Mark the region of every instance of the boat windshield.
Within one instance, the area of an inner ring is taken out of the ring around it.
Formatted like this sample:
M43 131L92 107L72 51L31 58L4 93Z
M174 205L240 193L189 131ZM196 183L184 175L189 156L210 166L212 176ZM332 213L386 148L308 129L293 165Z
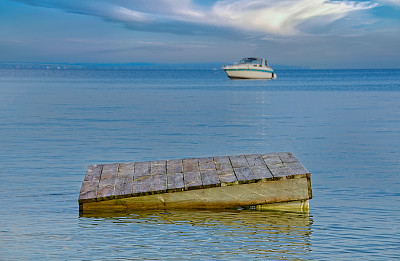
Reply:
M245 58L240 61L239 60L239 64L262 64L262 60L257 58Z

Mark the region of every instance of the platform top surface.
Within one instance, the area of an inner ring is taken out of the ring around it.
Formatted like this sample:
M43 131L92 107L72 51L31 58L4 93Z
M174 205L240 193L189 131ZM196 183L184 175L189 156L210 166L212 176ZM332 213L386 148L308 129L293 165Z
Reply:
M79 197L79 202L91 201L101 199L109 199L160 193L164 193L196 189L243 184L255 182L262 180L275 180L309 174L306 168L289 152L278 152L280 153L257 154L179 159L153 161L91 165L88 166Z

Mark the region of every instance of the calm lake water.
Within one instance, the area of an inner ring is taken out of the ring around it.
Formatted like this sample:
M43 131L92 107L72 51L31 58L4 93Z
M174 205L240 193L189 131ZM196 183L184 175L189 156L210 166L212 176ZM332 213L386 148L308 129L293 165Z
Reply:
M229 80L221 70L140 70L133 71L65 70L4 70L0 74L0 260L306 260L387 260L400 258L400 70L280 70L276 80ZM313 197L309 213L240 210L224 211L162 211L79 215L77 198L87 165L96 164L209 156L275 152L291 151L312 174Z

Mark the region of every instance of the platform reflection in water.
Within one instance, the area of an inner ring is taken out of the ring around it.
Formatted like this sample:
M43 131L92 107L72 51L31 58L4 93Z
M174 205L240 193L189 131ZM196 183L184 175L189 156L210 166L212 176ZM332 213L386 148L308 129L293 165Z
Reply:
M202 211L134 212L86 213L80 215L80 226L85 230L89 227L97 229L99 233L90 233L96 238L86 238L90 249L95 249L95 245L102 245L108 251L100 250L103 257L111 257L114 250L139 259L150 255L155 259L164 258L168 260L180 257L185 258L201 258L208 259L218 257L221 261L225 258L282 258L301 260L300 256L306 257L310 250L311 227L313 222L312 217L307 213L295 212L238 210L236 211ZM114 232L110 231L111 227L115 227Z

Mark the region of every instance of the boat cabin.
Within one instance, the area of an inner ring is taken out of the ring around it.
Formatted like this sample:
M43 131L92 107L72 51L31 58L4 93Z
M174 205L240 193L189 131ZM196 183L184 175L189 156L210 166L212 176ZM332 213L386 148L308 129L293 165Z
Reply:
M257 65L261 67L261 65L262 67L264 63L265 66L269 66L267 64L267 60L258 58L245 58L241 60L237 63L240 64L251 64L256 66Z

